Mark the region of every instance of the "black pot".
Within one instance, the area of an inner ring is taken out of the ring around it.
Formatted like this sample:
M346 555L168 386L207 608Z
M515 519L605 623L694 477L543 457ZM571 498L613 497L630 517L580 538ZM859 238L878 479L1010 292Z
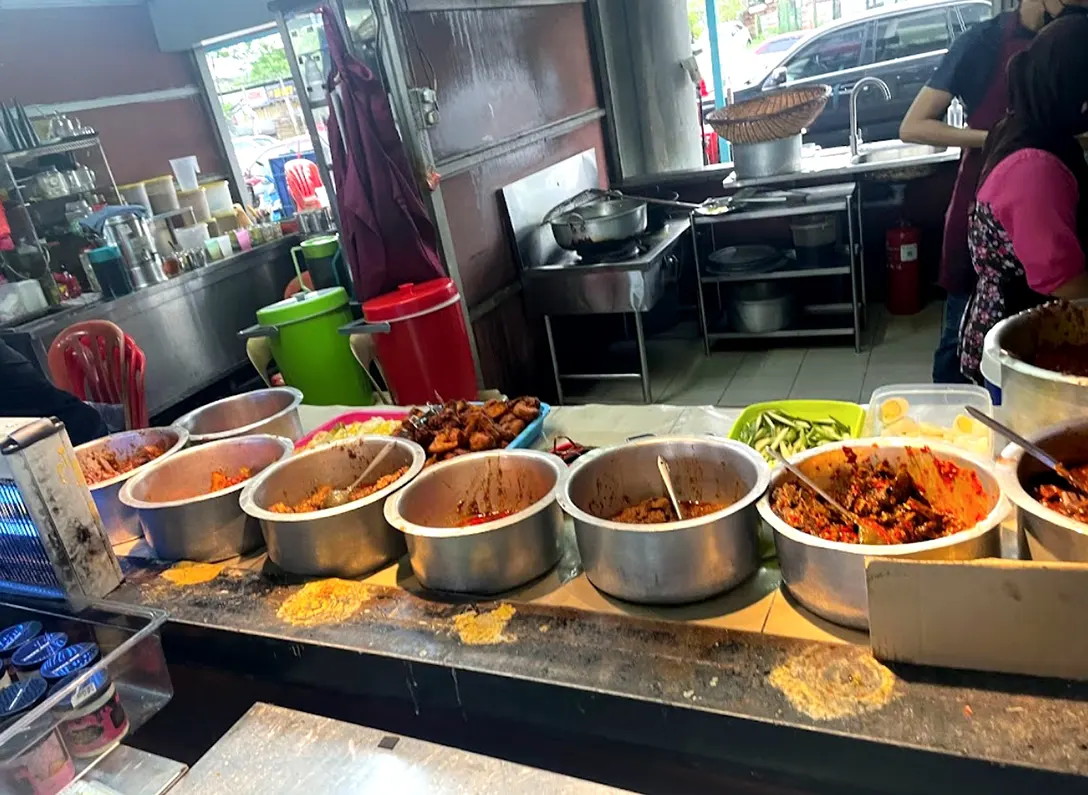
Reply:
M686 211L680 208L673 208L663 205L647 203L647 231L651 232L656 231L665 226L667 220L678 215L685 215ZM676 201L680 198L678 192L659 188L655 188L645 191L639 191L642 195L667 201Z

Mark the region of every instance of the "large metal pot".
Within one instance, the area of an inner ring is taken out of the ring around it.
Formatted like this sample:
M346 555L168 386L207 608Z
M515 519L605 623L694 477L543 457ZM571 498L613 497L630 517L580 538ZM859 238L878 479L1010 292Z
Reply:
M873 556L936 560L964 560L1000 555L999 525L1009 513L1009 505L1002 495L996 477L989 467L947 444L898 438L884 438L824 445L794 456L790 460L820 485L827 487L834 472L848 465L847 447L859 458L868 455L897 464L906 458L908 449L919 451L929 448L939 459L952 462L964 469L976 473L985 493L979 498L989 510L984 519L963 532L926 542L892 545L866 545L827 541L786 524L770 507L770 498L779 485L794 477L782 467L772 473L767 494L758 504L759 514L772 528L783 580L792 595L812 612L836 624L864 630L868 630L868 610L865 559Z
M562 461L551 454L528 450L495 450L462 456L429 468L385 503L385 516L391 525L405 534L412 568L424 587L442 591L487 594L504 592L539 577L551 569L559 558L558 538L564 517L556 501L564 468ZM477 515L487 515L514 511L505 517L463 527L456 524Z
M647 207L645 202L624 198L592 201L551 220L550 225L556 241L562 248L578 251L618 243L642 234L647 229Z
M757 143L731 143L734 170L738 179L752 179L800 172L802 157L802 136L798 134L794 136Z
M215 492L209 492L211 474L218 470L235 474L243 467L249 467L253 476L291 454L294 442L286 438L266 435L253 435L244 437L225 439L184 450L166 459L155 462L124 485L118 497L123 504L137 511L144 535L157 558L165 560L219 561L251 551L261 544L261 532L258 522L244 513L239 503L239 496L246 482Z
M118 497L122 487L128 480L165 458L181 450L188 443L189 433L183 428L168 427L142 429L117 433L85 443L75 448L76 457L92 455L99 451L108 450L120 458L130 457L145 446L165 442L168 446L166 452L158 458L132 470L88 487L99 513L111 544L115 545L140 538L141 534L139 518L135 510L121 503Z
M1060 342L1088 345L1088 300L1073 303L1050 304L1020 313L997 324L986 334L986 345L996 349L1001 371L1002 418L1013 430L1026 435L1074 417L1088 416L1088 378L1065 375L1031 365L1040 344Z
M299 390L289 387L276 387L243 393L216 401L194 410L177 419L173 424L188 430L192 444L200 444L217 440L254 434L267 434L285 437L296 440L302 436L302 426L298 411L303 396Z
M588 579L601 591L632 602L665 604L697 601L736 586L758 570L759 560L755 503L767 487L770 472L759 454L738 442L707 437L661 437L636 441L585 455L572 466L559 497L560 505L574 520L577 542ZM658 455L669 463L678 498L683 501L722 502L729 504L725 510L699 518L659 525L634 525L609 520L625 508L665 493L657 467Z
M1023 533L1029 555L1034 560L1088 562L1088 526L1045 507L1030 495L1024 485L1051 471L1015 444L1010 444L1001 454L997 467L998 480L1007 497L1016 506L1018 527ZM1067 464L1082 464L1088 461L1088 419L1083 418L1053 426L1028 437L1045 450Z
M409 483L422 469L427 455L419 445L406 439L377 436L361 436L300 453L270 467L243 488L240 500L244 513L259 520L271 560L286 571L300 575L354 577L361 575L403 555L405 550L404 538L386 522L383 510L386 500ZM409 471L397 481L367 497L338 507L300 514L275 513L267 509L277 502L298 503L321 485L346 486L362 473L373 459L391 442L395 446L371 474L372 482L403 467Z

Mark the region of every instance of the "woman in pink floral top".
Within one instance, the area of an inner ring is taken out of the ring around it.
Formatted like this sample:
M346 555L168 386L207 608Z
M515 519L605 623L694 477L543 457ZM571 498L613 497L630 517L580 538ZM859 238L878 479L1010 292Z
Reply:
M1088 165L1076 137L1088 133L1088 14L1067 15L1044 28L1030 47L1009 64L1010 110L989 137L984 153L985 162L970 221L968 241L978 282L961 325L960 360L962 373L978 383L984 336L998 321L1052 298L1066 299L1088 298L1085 248L1088 244Z

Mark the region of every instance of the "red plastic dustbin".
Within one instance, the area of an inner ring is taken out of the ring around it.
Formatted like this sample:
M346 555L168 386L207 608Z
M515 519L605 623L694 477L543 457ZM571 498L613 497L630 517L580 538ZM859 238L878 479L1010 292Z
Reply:
M353 333L370 333L375 335L377 355L394 400L399 405L422 404L460 399L477 400L478 389L467 329L459 303L461 298L451 279L443 278L416 284L402 285L394 292L374 298L362 304L364 321L347 327Z

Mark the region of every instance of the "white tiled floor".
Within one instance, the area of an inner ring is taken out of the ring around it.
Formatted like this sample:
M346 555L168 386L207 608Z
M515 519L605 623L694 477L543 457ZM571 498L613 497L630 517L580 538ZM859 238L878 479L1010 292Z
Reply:
M653 338L647 343L654 402L681 405L711 405L741 407L754 402L786 398L831 399L866 402L875 388L891 383L927 383L931 381L932 356L940 334L942 303L935 302L913 317L893 317L874 307L870 326L871 338L860 355L851 346L798 348L778 347L762 351L730 351L718 346L708 358L703 355L701 339ZM608 403L642 403L641 389L637 382L595 382L580 399Z

